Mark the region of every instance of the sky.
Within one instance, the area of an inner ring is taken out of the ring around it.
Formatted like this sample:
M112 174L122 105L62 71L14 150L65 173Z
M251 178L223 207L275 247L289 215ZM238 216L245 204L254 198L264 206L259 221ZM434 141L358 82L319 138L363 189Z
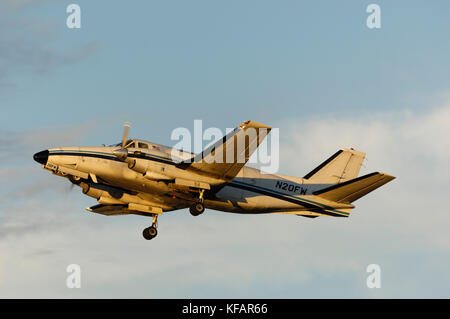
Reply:
M446 1L221 1L100 1L4 0L0 2L0 214L0 298L450 298L450 253L449 212L444 202L449 193L450 127L450 3ZM136 216L107 217L86 212L84 207L96 204L63 179L51 175L31 159L35 152L57 146L91 146L116 143L121 139L123 122L132 122L130 136L172 146L171 131L179 127L192 128L195 119L202 119L204 127L230 128L251 119L280 129L280 173L301 177L343 146L368 152L361 174L382 170L398 178L358 201L349 218L307 218L285 215L246 216L207 210L200 217L192 217L186 209L160 216L157 239L144 241L140 232L152 222L148 218ZM73 2L81 7L81 29L68 29L66 7ZM366 7L373 2L381 7L381 29L368 29ZM66 283L68 264L79 264L82 273L80 289L68 289ZM381 289L369 289L366 284L368 264L381 266Z

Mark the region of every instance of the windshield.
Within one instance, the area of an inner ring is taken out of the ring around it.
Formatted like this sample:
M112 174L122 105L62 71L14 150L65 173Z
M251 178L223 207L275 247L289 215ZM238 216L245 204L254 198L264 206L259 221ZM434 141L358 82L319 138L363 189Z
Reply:
M138 148L148 149L149 147L150 146L146 143L140 142L138 144Z
M126 144L125 148L134 147L134 141L130 139L126 141L125 146ZM111 147L120 147L122 146L122 142L121 142L114 144L108 146ZM131 145L132 143L133 141L133 145Z

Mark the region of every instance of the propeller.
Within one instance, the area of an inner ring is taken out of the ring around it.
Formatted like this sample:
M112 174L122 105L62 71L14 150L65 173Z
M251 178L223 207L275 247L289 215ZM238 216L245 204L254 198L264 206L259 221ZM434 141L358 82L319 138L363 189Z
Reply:
M125 122L124 127L124 129L122 141L122 149L124 149L126 145L127 139L128 141L128 136L130 128L130 124L129 122Z
M127 158L128 154L128 150L125 148L127 140L128 140L128 136L130 128L130 124L129 122L125 122L124 127L122 142L121 149L114 150L113 153L117 158L123 161Z
M65 193L68 194L74 189L75 185L76 184L71 183L69 185L68 183L66 187L65 188Z

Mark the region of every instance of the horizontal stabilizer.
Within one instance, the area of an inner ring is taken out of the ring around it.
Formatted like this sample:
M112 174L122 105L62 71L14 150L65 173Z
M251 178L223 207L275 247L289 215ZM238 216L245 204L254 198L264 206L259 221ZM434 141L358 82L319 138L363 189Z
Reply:
M290 211L277 211L276 213L284 214L288 214L300 216L313 218L321 216L343 217L347 217L349 216L351 211L354 207L353 205L346 205L352 207L346 208L334 209L330 207L328 208L322 208L306 210Z
M321 197L331 201L342 203L350 203L369 193L374 190L383 185L396 178L395 177L384 173L375 172L375 173L368 174L339 184L337 184L315 192L313 194Z

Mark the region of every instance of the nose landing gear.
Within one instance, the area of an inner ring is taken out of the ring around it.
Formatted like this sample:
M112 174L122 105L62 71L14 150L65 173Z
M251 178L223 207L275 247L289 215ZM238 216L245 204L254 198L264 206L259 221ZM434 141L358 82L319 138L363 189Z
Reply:
M152 226L149 227L144 229L143 232L143 236L146 240L150 240L157 236L157 214L155 214L154 213L153 218Z

